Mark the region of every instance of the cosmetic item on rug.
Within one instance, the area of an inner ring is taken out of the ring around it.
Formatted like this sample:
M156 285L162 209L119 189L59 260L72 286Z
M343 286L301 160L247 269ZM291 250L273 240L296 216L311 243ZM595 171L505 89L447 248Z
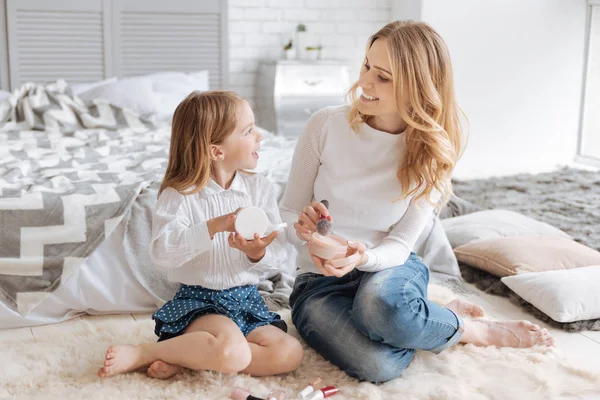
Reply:
M231 399L236 400L265 400L265 399L258 397L252 396L248 390L243 388L237 387L235 387L231 394Z
M332 227L331 220L331 216L325 217L321 215L316 225L316 229L319 234L323 236L328 236L331 232ZM329 206L329 202L326 200L321 200L321 202L328 210Z
M236 232L247 240L253 240L256 232L261 238L274 231L287 227L287 223L277 224L278 225L269 224L268 218L266 214L261 208L254 206L250 206L245 208L244 208L238 212L234 225Z
M320 389L322 384L322 379L318 376L317 378L310 382L309 383L305 388L300 391L297 397L297 400L303 400L310 394L316 390Z
M277 390L273 390L275 391L272 391L267 395L266 400L286 400L286 396L284 392Z
M334 386L329 386L316 390L310 394L304 399L307 400L322 400L326 398L330 397L336 394L340 391L340 389Z

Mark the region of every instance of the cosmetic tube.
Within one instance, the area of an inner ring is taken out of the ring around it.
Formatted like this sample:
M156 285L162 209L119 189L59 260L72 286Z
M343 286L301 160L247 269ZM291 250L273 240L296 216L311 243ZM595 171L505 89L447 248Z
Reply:
M303 400L311 393L320 388L322 383L322 378L318 377L308 384L305 388L300 391L297 397L297 400Z
M316 390L305 398L305 400L322 400L338 393L340 389L334 386L328 386L318 390Z

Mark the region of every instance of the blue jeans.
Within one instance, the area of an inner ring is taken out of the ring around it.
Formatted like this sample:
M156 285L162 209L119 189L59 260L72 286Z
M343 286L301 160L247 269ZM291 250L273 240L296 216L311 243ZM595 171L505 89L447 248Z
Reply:
M298 276L289 302L292 307L292 320L298 331L308 344L328 360L349 374L359 379L375 382L385 382L399 377L412 359L416 349L432 351L438 353L459 342L465 327L462 319L450 310L427 300L427 286L429 279L429 271L418 256L413 253L404 265L373 273L367 273L355 270L341 278L331 277L309 273Z

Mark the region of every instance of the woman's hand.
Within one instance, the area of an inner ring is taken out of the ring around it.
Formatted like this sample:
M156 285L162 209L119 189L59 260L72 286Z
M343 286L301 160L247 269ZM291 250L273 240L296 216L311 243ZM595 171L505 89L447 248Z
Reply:
M211 239L214 238L214 235L219 232L234 232L235 230L234 225L236 217L241 208L239 208L232 213L226 214L221 216L207 221L207 225L208 229Z
M348 251L345 258L333 260L324 260L312 254L310 254L312 260L319 269L323 275L341 277L347 274L357 267L365 264L368 260L368 256L366 253L366 247L363 243L354 241L348 241Z
M301 239L307 242L310 241L312 233L316 231L316 223L323 217L331 221L333 220L324 204L317 202L313 202L304 208L298 219L298 222L294 224L297 236Z
M266 237L262 238L256 233L254 235L254 239L249 241L242 236L235 232L230 234L228 240L230 247L237 249L245 253L250 260L250 261L255 263L260 261L264 256L266 251L266 247L271 244L278 234L278 231L274 231Z

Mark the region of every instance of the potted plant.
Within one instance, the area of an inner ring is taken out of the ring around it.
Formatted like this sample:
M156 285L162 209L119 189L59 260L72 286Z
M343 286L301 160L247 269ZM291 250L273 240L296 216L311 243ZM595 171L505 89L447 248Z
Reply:
M320 46L307 46L306 49L306 59L309 60L313 61L319 59L320 59L320 54L322 47Z
M285 57L287 60L291 60L295 59L296 53L295 55L295 50L293 47L293 43L291 39L290 39L288 43L283 47L284 51Z
M305 51L307 38L307 32L306 27L303 23L299 23L296 28L296 47L298 51L297 57L301 59L305 59L306 57Z

